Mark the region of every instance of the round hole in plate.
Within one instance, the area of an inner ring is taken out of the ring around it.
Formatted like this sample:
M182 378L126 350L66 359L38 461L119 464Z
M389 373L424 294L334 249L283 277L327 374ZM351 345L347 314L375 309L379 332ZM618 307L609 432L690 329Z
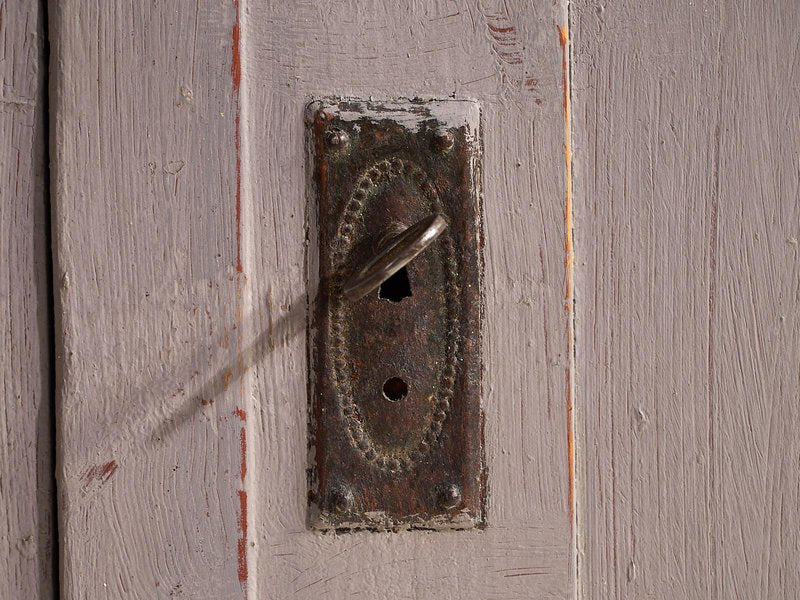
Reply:
M391 377L384 382L383 387L383 394L386 399L392 402L396 402L405 398L408 393L408 385L404 380L398 377Z

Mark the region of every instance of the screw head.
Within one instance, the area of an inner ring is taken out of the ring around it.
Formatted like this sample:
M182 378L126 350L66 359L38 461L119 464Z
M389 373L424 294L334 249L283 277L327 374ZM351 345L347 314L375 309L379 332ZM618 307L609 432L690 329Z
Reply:
M317 123L326 124L330 119L330 115L325 110L320 102L314 102L308 106L308 109L306 113L307 123L309 126Z
M436 151L442 153L449 152L453 148L455 139L452 132L445 130L436 132L433 139L433 145Z
M331 148L336 149L340 149L347 145L349 138L348 133L340 129L330 129L325 135L326 144Z
M462 492L460 487L456 484L447 484L440 489L437 498L437 503L440 508L449 510L459 505L462 501Z
M347 485L340 485L333 488L330 492L328 498L328 504L331 510L337 512L346 512L352 510L355 499L352 491Z

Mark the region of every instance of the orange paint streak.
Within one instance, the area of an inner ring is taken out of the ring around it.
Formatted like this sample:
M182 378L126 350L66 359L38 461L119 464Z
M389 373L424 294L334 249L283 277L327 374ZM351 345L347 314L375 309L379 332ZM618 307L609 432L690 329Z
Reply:
M568 313L572 308L572 270L574 263L572 231L572 185L571 162L571 125L568 72L568 30L562 25L559 29L560 42L562 49L562 74L563 102L565 125L565 147L566 189L565 216L565 232L566 278L565 300L567 300L566 307Z
M558 26L559 38L562 51L562 76L565 142L564 146L566 181L565 204L565 310L568 315L567 324L567 338L568 356L572 358L574 351L573 322L571 318L573 307L573 279L574 261L572 213L571 124L568 63L569 53L569 33L566 26ZM574 527L575 497L575 465L573 423L572 375L570 367L566 371L567 405L567 441L568 463L568 498L570 521L570 526Z
M239 524L241 533L241 537L238 541L238 577L240 582L245 583L248 576L247 553L247 492L243 490L239 490L240 508L240 515Z
M223 385L226 390L228 388L233 375L233 372L231 368L227 368L225 372L223 378Z

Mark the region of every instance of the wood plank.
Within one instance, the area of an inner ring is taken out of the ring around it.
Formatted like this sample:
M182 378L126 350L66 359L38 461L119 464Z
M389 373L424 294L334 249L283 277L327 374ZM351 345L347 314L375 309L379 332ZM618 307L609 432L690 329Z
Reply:
M49 285L47 271L48 254L46 206L47 202L46 176L44 19L40 3L13 1L0 4L0 141L0 239L2 246L0 265L0 296L5 304L0 316L0 428L4 433L0 451L0 503L4 517L0 532L0 579L4 596L16 598L51 598L53 593L53 486L52 466Z
M234 4L211 1L164 3L100 3L71 0L51 3L53 71L53 144L58 338L59 517L62 540L62 593L65 598L239 598L247 571L243 425L245 398L244 382L234 374L242 341L241 251L239 233L236 79L233 58L236 13Z
M422 4L379 2L354 6L319 1L288 3L249 0L245 14L243 60L243 147L247 148L245 206L248 244L246 259L253 324L252 332L271 331L264 353L255 361L254 452L257 461L255 542L259 596L270 598L531 598L570 597L567 432L567 317L564 311L564 120L562 102L562 53L557 26L566 18L562 7L526 2L429 2ZM306 269L305 244L316 248L315 230L304 229L304 216L310 208L304 165L302 113L309 98L330 95L383 99L413 96L471 98L481 102L484 137L483 184L486 250L484 346L486 437L490 497L487 530L468 532L318 535L306 529L306 351L303 327L308 297L315 298L314 256Z
M68 0L53 4L56 108L54 135L59 348L60 519L63 538L64 594L67 598L100 597L295 598L568 598L571 594L567 398L570 365L565 311L563 55L557 25L564 25L564 6L521 2L433 2L403 6L388 1L354 8L318 0L292 3L251 0L241 2L128 6ZM309 98L331 95L391 98L413 96L475 99L481 103L485 145L483 169L486 237L486 297L484 335L486 437L490 495L487 527L484 531L321 534L306 527L307 399L306 319L315 292L313 242L303 138L303 112Z
M689 3L626 1L604 5L578 0L572 3L574 50L576 242L578 254L576 290L578 385L582 455L580 590L585 598L791 598L800 587L800 519L799 381L800 333L798 242L800 235L800 181L797 142L800 137L799 39L800 13L790 0Z

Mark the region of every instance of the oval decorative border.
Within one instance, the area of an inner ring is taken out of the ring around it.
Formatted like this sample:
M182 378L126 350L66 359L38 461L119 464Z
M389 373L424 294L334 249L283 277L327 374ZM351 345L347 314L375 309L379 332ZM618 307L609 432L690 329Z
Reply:
M373 198L379 186L399 177L407 177L414 182L438 212L443 212L441 201L434 186L421 168L410 160L394 157L375 162L361 173L346 204L332 245L333 283L329 311L329 334L332 344L334 386L337 392L336 400L341 416L346 422L351 444L372 465L384 472L398 472L411 469L426 455L441 436L443 425L449 414L454 396L458 350L461 342L455 301L446 302L447 322L446 361L438 376L439 383L428 422L422 431L421 440L409 451L389 451L381 449L372 439L358 413L350 382L352 371L346 360L346 337L344 312L345 300L342 293L346 261L354 241L352 236L356 223L362 215L365 203ZM451 233L446 230L438 242L444 246L444 270L450 298L459 298L458 269Z

